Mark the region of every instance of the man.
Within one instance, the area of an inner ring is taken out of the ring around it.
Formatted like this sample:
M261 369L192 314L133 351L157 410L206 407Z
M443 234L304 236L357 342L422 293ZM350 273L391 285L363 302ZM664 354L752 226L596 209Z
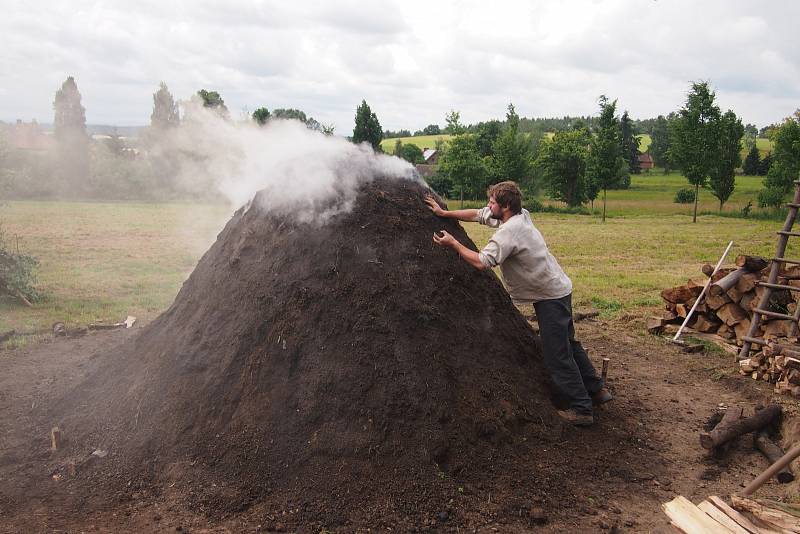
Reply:
M571 301L572 283L548 249L541 234L533 224L529 212L523 209L520 190L514 182L507 181L491 186L487 193L489 198L488 206L482 209L444 210L430 195L425 201L436 216L483 224L498 229L481 252L472 251L444 230L432 237L436 244L454 249L466 262L480 270L489 269L499 265L509 294L515 303L532 303L536 311L542 342L544 362L558 391L569 403L569 409L557 411L561 418L577 426L593 425L593 404L600 405L613 399L597 374L581 344L575 340Z

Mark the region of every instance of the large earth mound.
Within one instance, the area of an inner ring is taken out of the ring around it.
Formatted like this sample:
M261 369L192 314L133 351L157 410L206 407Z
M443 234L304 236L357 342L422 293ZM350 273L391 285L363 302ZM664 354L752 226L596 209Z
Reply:
M312 523L329 527L364 523L408 521L453 508L453 496L474 491L486 496L507 494L517 484L527 497L555 503L561 499L560 480L569 469L552 445L561 430L552 406L534 334L492 272L479 272L430 240L433 233L444 228L470 247L475 247L458 223L434 217L423 201L429 190L416 181L378 178L361 187L352 211L332 217L326 224L305 223L261 209L258 196L249 208L237 211L186 281L169 310L108 356L89 380L53 408L52 416L70 437L68 446L76 453L97 447L111 454L73 478L91 483L94 493L110 495L115 487L133 487L153 494L176 485L185 489L193 506L217 518L260 505L266 510L297 510L283 521L299 526Z

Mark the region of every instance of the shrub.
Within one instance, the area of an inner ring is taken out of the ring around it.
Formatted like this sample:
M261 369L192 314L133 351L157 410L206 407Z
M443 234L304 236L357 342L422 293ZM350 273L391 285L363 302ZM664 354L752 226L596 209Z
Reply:
M676 192L674 199L674 203L689 204L695 202L695 190L687 188L682 188Z
M9 250L0 229L0 295L6 295L29 302L38 299L40 295L34 287L36 279L35 270L38 265L38 260L34 257Z
M781 188L776 186L769 186L758 192L758 202L760 207L779 207L783 202L785 194Z

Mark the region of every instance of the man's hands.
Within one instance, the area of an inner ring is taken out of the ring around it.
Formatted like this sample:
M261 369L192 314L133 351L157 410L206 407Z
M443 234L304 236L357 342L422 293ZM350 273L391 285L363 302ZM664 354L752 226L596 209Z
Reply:
M454 248L458 245L458 241L450 234L444 230L442 230L438 233L433 233L433 242L440 246Z
M436 201L431 195L426 195L425 202L434 214L438 216L443 216L446 210L442 209Z

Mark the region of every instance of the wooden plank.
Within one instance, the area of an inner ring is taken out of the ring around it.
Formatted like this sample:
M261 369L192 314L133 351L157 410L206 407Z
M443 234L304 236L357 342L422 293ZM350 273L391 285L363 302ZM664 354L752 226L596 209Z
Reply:
M733 504L737 509L744 510L751 513L757 518L762 521L777 529L800 534L800 519L780 510L768 507L752 500L734 495L731 496Z
M771 532L758 527L746 517L731 507L718 496L711 496L706 499L742 527L754 534L771 534Z
M705 500L698 505L698 508L718 522L733 532L739 534L753 534L753 533L740 525L737 522L707 500Z
M715 534L732 533L733 531L725 527L713 519L683 496L679 495L672 500L672 501L662 504L662 508L673 524L685 532L695 534Z

